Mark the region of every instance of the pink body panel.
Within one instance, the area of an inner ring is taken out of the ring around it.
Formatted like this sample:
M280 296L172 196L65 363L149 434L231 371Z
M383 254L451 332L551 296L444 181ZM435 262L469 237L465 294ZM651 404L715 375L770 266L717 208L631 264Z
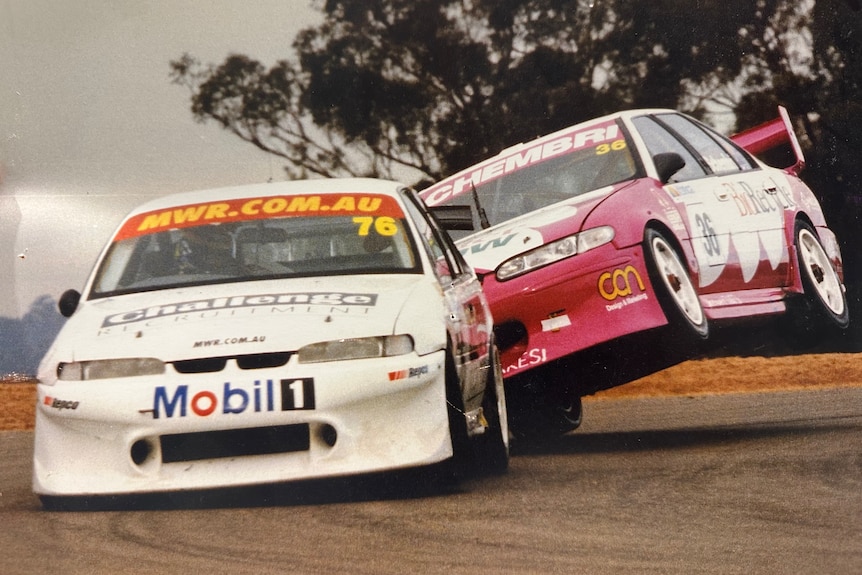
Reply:
M485 275L483 284L497 329L515 334L502 347L503 374L508 378L577 352L629 335L668 324L652 285L643 252L644 231L648 226L659 230L677 246L687 266L705 314L712 321L785 313L788 296L803 292L794 245L794 230L797 219L811 221L838 273L843 278L840 250L814 194L795 174L805 164L785 111L780 118L734 137L735 141L756 153L787 142L796 150L797 163L787 171L761 165L752 170L723 173L664 186L648 174L531 212L476 233L458 243L472 266ZM471 184L482 186L543 161L546 153L564 154L593 147L602 154L610 141L634 151L636 142L624 134L630 127L624 118L613 120L603 118L589 124L573 127L506 151L433 186L421 194L430 205L450 202L453 197L471 193ZM616 233L612 242L502 282L493 273L500 263L522 251L600 226L612 226ZM636 149L642 159L644 150Z
M663 325L667 323L650 283L639 245L620 251L609 245L501 284L489 275L483 285L493 311L495 326L517 321L527 329L527 336L502 354L504 375L508 376L610 340Z

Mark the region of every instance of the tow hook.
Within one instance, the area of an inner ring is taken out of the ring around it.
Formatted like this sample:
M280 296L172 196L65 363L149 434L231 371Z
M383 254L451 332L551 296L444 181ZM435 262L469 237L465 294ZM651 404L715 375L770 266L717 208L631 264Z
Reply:
M484 434L489 426L486 417L485 419L483 408L479 407L478 409L465 412L465 417L468 436L471 437Z

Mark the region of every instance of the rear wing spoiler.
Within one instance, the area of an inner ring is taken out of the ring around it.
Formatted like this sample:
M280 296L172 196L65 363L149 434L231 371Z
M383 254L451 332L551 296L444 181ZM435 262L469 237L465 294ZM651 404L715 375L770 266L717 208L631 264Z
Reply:
M787 110L782 106L778 106L779 116L773 120L731 136L731 140L756 156L784 145L789 145L795 157L795 163L783 168L787 171L797 176L805 166L805 158L789 117Z

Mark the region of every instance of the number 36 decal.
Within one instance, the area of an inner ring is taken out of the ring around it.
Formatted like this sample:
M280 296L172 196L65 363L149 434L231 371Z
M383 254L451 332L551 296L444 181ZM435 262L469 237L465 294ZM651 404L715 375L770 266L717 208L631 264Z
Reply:
M719 256L721 252L717 235L712 225L712 221L709 215L705 213L700 213L695 215L695 221L700 233L704 238L703 246L708 256Z

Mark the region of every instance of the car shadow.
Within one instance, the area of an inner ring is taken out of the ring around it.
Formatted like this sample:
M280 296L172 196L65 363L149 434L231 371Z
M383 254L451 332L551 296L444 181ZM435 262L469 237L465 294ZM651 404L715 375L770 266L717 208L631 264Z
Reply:
M708 341L698 341L676 335L667 326L636 333L568 356L546 366L539 377L557 380L573 380L578 393L584 396L625 384L689 360L722 357L748 357L752 356L771 357L818 353L862 353L862 325L842 332L826 332L807 342L799 341L787 328L781 316L774 318L760 318L737 323L721 323L712 328Z
M83 512L114 511L174 510L318 505L437 497L459 492L461 488L459 479L452 467L446 463L427 467L357 476L307 480L261 485L225 488L154 493L77 497L41 497L43 507L49 511Z
M826 353L862 353L862 322L852 322L849 328L843 331L835 331L824 330L801 339L788 327L784 317L780 316L775 318L763 318L738 324L732 323L719 326L711 334L709 347L704 350L704 357L738 356L743 357L757 356L766 357L791 356L803 354Z
M642 430L618 432L584 433L575 432L541 442L512 444L512 455L516 457L526 457L552 455L609 454L676 450L754 442L770 439L792 437L796 439L834 433L847 428L839 422L813 427L809 421L774 424L673 429Z
M637 333L567 356L547 366L547 376L559 381L572 380L578 393L583 396L628 383L694 358L703 357L709 350L706 342L694 341L674 336L669 328L664 327Z

